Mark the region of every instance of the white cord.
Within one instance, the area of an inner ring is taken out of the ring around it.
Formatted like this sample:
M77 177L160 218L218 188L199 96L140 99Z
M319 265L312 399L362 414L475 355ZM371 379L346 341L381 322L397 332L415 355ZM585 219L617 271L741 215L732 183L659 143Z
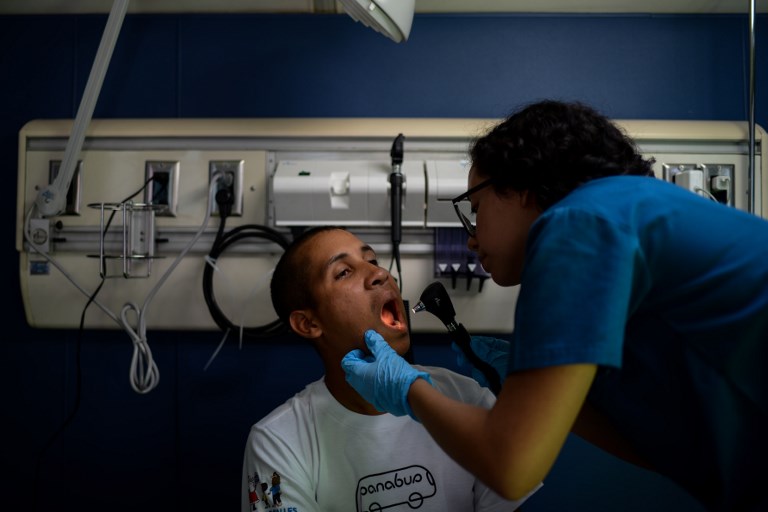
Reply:
M208 368L213 361L216 357L223 346L230 332L230 329L227 329L224 334L224 336L211 356L204 366L203 371L207 371Z
M712 195L709 191L703 188L699 187L695 187L694 190L695 192L708 198L712 200L713 201L718 202L717 198Z
M56 261L44 250L31 239L30 226L32 216L36 209L34 203L28 212L24 226L24 237L31 249L42 256L62 273L62 275L120 326L124 329L133 342L134 348L129 375L129 380L132 387L137 393L145 394L154 389L159 383L159 370L153 359L151 350L147 342L146 331L146 312L152 299L162 285L204 232L210 219L218 177L215 173L209 187L208 204L205 217L199 230L149 292L141 308L131 302L125 304L119 317L87 291ZM136 314L137 329L132 328L128 320L127 315L131 310Z
M31 239L30 226L31 219L36 207L34 204L29 210L25 220L24 231L24 237L31 249L43 257L51 264L59 270L65 278L69 280L77 289L90 299L93 293L87 291L78 283L74 279L65 269L37 244ZM119 325L122 325L117 315L95 298L91 301L98 306L102 311Z
M262 277L254 286L248 296L243 302L238 329L239 336L238 347L241 351L243 344L245 318L249 310L250 299L263 289L264 285L269 282L268 280L274 272L274 268L262 276ZM233 283L228 278L217 264L217 261L206 254L205 259L206 265L210 265L215 272L219 273L220 277L229 285L224 288L228 289L234 289ZM222 340L205 366L204 371L210 365L220 350L230 331L231 330L227 329Z
M218 176L214 175L209 187L208 204L205 217L199 230L176 258L147 295L140 310L134 303L127 303L123 308L121 317L122 325L133 341L134 349L130 372L130 382L135 391L142 394L149 392L159 384L159 371L152 358L151 351L147 342L146 329L146 313L152 300L157 292L184 257L194 245L206 229L210 219L214 195L217 188ZM137 328L135 331L128 323L126 313L132 309L137 315Z
M121 319L124 329L132 340L134 348L130 366L129 379L132 388L139 394L145 394L154 389L159 383L159 369L153 359L150 347L147 342L145 331L139 328L142 334L138 334L130 327L127 317L128 312L133 311L137 315L139 325L141 326L141 314L138 306L134 303L128 303L124 305L121 314Z
M270 271L263 274L261 278L254 286L248 296L243 303L242 312L240 320L240 331L239 348L242 349L244 326L246 314L250 311L249 303L251 305L251 300L260 292L264 289L264 285L268 286L269 280L274 272L274 267Z
M204 259L206 265L210 265L214 272L219 272L221 276L225 281L229 281L227 277L216 264L216 260L208 255L206 255ZM222 340L204 367L204 371L207 369L219 352L229 334L230 330L229 327L225 332ZM242 348L242 343L244 328L242 321L238 328L239 336L239 347ZM231 289L231 287L227 285L226 289Z

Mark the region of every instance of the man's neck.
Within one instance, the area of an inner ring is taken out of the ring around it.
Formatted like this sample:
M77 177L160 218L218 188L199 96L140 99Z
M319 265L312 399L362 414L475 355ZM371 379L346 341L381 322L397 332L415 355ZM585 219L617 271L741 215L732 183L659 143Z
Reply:
M368 415L378 415L383 414L361 396L346 382L343 371L337 372L327 372L324 378L325 384L332 396L342 405L349 410L359 414Z

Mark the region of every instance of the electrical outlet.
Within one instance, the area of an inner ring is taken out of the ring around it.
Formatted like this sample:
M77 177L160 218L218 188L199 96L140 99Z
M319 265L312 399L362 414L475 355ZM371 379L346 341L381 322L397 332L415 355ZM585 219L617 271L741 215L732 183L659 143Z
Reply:
M146 161L145 166L145 180L148 182L145 189L144 199L145 203L157 205L165 205L166 209L156 211L156 216L176 217L178 199L179 161Z
M214 179L214 176L217 172L223 174L223 179L218 182L213 196L223 186L231 188L233 194L234 200L231 213L232 216L242 216L243 200L243 178L244 160L217 160L209 162L209 182ZM219 211L218 206L214 201L212 214L217 215Z
M82 160L78 162L67 193L65 208L61 215L79 215L80 211L80 202L81 180L80 178L82 166ZM51 160L49 163L49 184L53 183L61 167L62 160Z
M675 183L695 192L727 205L734 206L734 187L733 178L735 174L735 166L731 164L708 164L694 163L666 164L662 164L663 176L665 180Z

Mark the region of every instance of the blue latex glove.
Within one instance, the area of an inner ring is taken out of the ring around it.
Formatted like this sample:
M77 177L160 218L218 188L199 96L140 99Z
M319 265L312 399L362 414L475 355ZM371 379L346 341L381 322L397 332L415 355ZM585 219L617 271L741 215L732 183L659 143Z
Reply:
M507 375L508 360L511 349L511 342L497 338L482 336L472 336L470 345L473 351L479 358L488 363L496 370L500 377L500 381L503 382ZM468 361L461 350L456 343L452 343L452 349L457 355L457 364L465 371L471 370L472 377L482 386L489 387L489 383L485 376Z
M388 412L396 416L408 415L417 420L408 402L407 397L411 384L418 378L423 378L432 384L429 374L418 370L413 367L393 350L380 334L373 330L367 330L365 334L365 342L371 353L369 356L359 349L354 350L345 355L341 363L346 375L346 380L356 391L379 411Z

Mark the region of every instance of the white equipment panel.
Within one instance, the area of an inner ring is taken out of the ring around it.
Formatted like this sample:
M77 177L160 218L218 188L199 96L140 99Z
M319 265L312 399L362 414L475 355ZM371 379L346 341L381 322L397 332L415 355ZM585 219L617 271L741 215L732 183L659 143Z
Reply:
M290 239L293 230L317 224L343 224L374 247L383 265L390 259L389 204L390 145L398 132L405 135L402 171L405 176L402 253L403 297L413 304L435 276L435 230L459 226L449 199L466 191L469 142L497 121L478 119L179 119L123 120L93 120L87 134L76 178L71 185L67 211L52 218L26 219L40 189L52 181L73 125L67 120L33 120L20 131L16 247L20 255L20 283L28 324L42 328L76 328L88 297L101 283L99 259L102 224L100 210L89 205L120 202L141 189L150 173L168 173L162 199L173 204L172 211L157 214L151 227L131 233L141 247L151 246L151 270L146 277L108 277L97 297L104 306L119 315L126 302L143 303L151 289L172 269L154 297L146 317L148 329L216 329L202 293L202 273L221 218L214 214L203 234L174 268L174 261L202 226L208 207L208 187L215 169L232 173L239 209L226 223L226 229L256 224L273 228ZM701 189L734 207L748 210L748 127L744 122L618 121L647 156L654 156L656 175L681 185ZM217 262L216 285L218 304L228 317L246 326L264 324L275 319L268 293L269 274L283 249L266 240L250 240L235 245ZM500 287L488 280L481 290L445 282L460 321L472 332L511 332L517 289ZM761 147L765 132L756 127L755 213L766 217L767 185ZM114 318L92 305L86 317L87 328L119 328ZM445 332L444 326L430 314L412 315L413 331ZM105 252L118 251L120 223L117 219L104 243ZM32 249L23 234L28 219L30 234L51 260ZM151 200L141 193L133 201Z
M369 227L378 226L388 227L391 223L391 216L389 176L392 171L386 161L334 161L312 160L288 160L279 162L272 179L275 214L275 225L280 226L311 226L329 224L343 224L350 227L355 226ZM403 201L401 225L405 227L425 227L424 198L427 192L423 162L404 162L400 169L405 178L402 197Z

